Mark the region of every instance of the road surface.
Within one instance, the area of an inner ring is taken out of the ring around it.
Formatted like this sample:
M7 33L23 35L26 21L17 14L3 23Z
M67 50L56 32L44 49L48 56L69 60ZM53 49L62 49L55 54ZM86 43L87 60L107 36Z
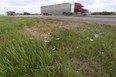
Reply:
M31 17L44 18L49 18L54 19L65 20L78 21L90 23L96 23L105 24L112 25L116 26L116 16L114 15L115 16L111 15L113 16L107 15L95 15L97 16L92 15L79 17L80 16L75 17L71 16L49 16L35 15L31 15L29 16L22 16L25 17Z

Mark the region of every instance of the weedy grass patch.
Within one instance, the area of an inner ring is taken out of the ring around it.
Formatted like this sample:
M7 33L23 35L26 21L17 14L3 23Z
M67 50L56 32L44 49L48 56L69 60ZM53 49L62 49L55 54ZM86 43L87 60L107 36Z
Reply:
M115 36L116 31L116 27L107 25L99 24L90 24L78 22L68 21L63 21L51 19L44 19L30 18L10 17L0 17L0 77L114 77L116 76L115 72L116 66L116 34Z
M68 29L59 31L59 33L57 34L53 34L53 38L49 45L52 51L53 46L55 46L55 48L54 52L56 53L60 53L60 55L56 54L58 57L59 55L59 60L61 60L66 61L66 60L70 60L71 63L75 65L72 66L75 66L75 70L76 70L81 73L82 73L82 77L87 77L85 76L92 77L114 77L116 76L115 72L116 66L116 37L115 32L116 34L116 28L111 26L101 25L97 24L86 24L86 26L84 26L74 29ZM64 60L62 58L62 57L65 58Z

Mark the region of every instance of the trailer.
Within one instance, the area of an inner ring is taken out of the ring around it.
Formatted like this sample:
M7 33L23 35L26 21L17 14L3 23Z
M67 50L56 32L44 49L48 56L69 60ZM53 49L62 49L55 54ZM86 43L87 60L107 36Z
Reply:
M41 7L41 14L44 15L63 15L67 16L78 15L87 15L88 11L88 10L83 8L84 6L82 4L78 3L70 4L72 3L63 3L61 4L56 4L52 5L44 6Z

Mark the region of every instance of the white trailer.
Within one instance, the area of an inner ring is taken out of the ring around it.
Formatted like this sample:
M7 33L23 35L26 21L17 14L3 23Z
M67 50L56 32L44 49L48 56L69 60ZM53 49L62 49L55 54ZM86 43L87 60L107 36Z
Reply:
M53 5L43 6L41 8L41 14L44 15L62 15L64 11L65 12L71 12L71 4L69 3L63 3L61 4L57 4Z

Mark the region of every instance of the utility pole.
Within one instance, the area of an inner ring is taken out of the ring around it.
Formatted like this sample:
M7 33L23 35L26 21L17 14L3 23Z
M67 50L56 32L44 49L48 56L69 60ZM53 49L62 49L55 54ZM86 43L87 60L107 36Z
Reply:
M115 14L116 6L115 7L113 11L113 14Z

